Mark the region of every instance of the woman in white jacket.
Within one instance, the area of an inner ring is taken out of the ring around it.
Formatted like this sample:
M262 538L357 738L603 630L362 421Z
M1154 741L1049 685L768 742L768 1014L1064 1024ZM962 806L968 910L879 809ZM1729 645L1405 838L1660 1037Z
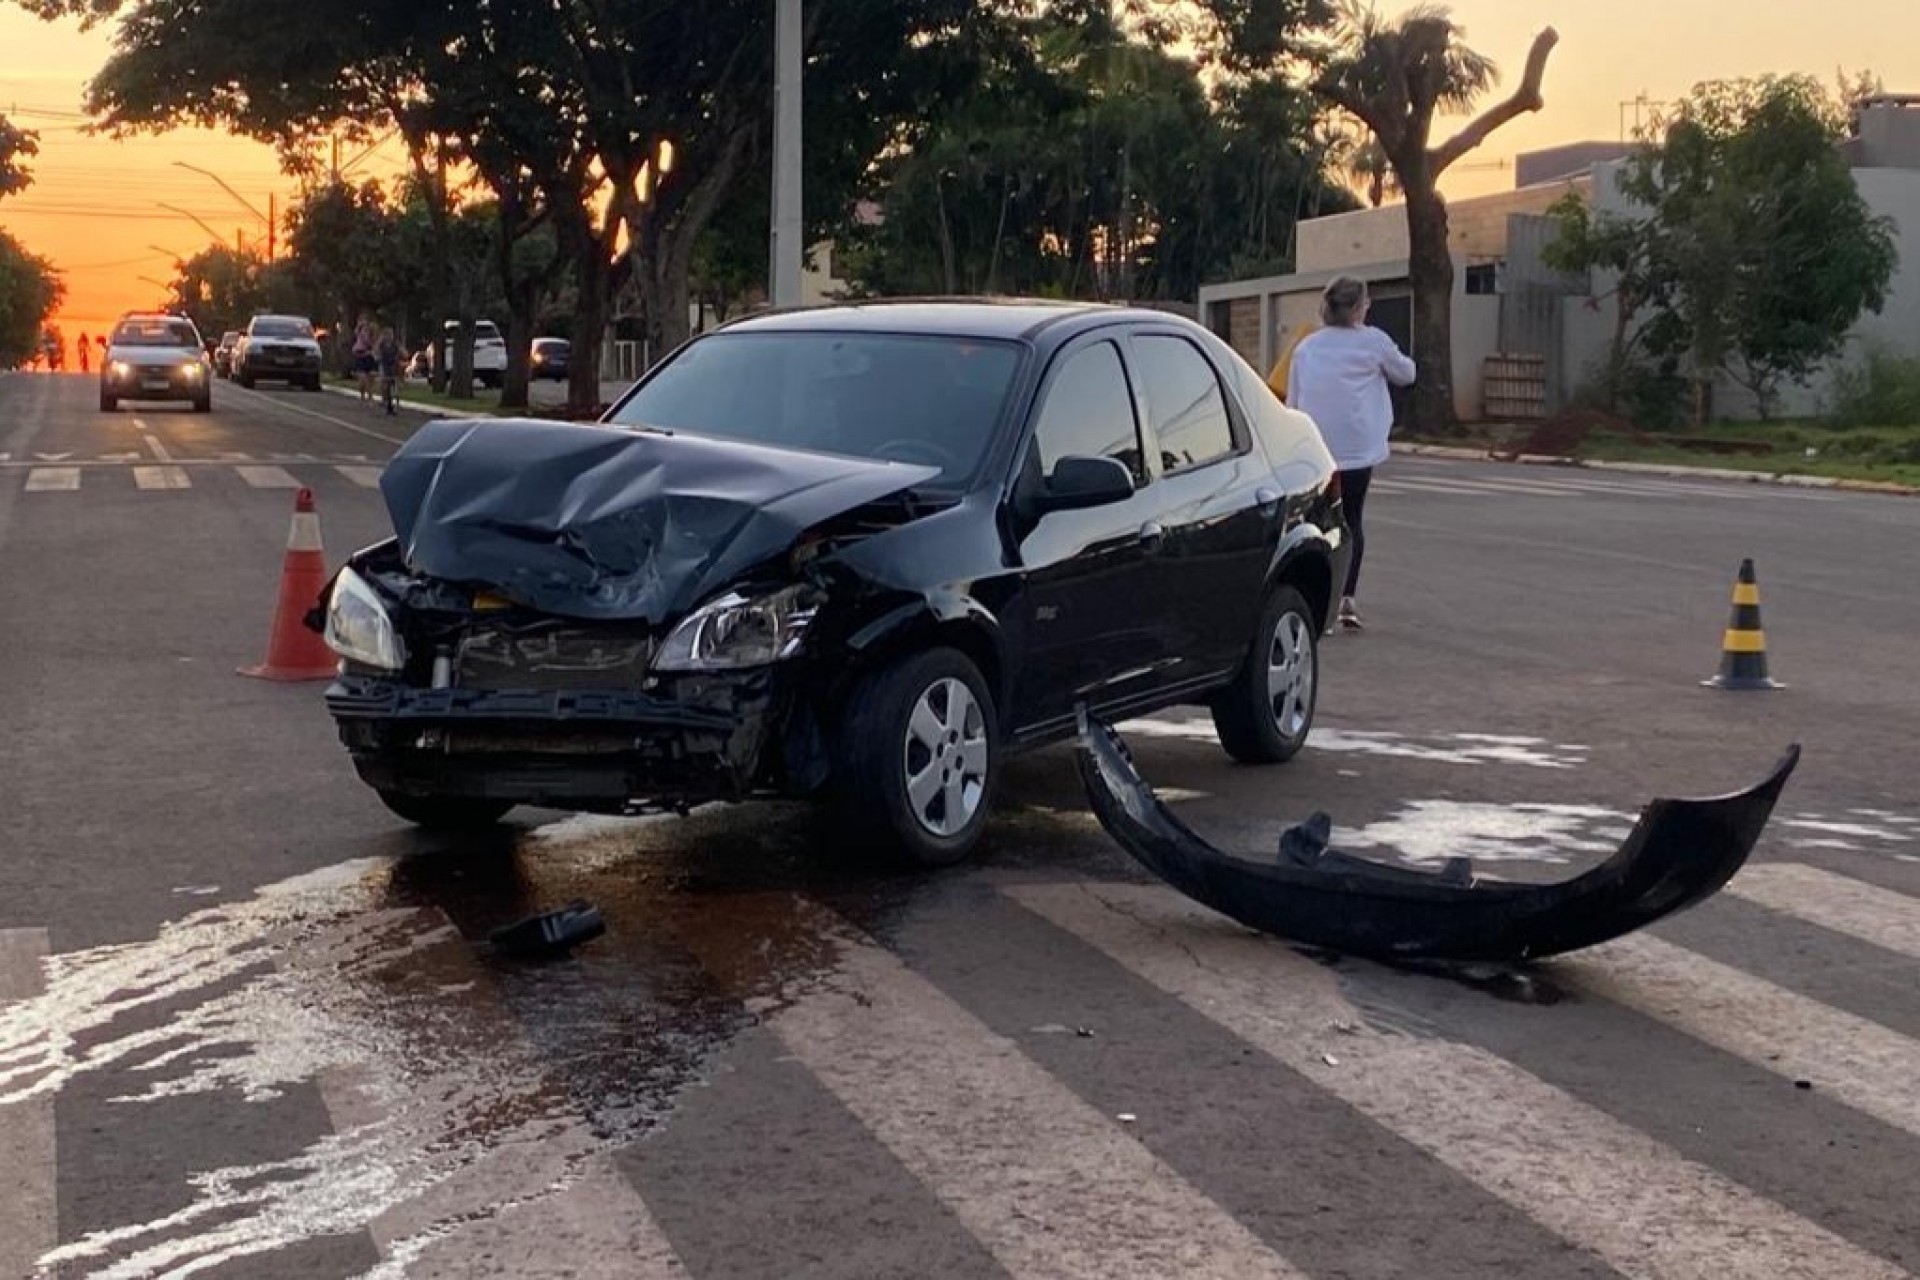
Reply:
M1355 601L1365 544L1364 509L1373 469L1389 458L1388 436L1394 418L1389 385L1404 386L1415 381L1416 367L1385 332L1365 325L1369 301L1365 283L1352 277L1338 277L1324 291L1322 309L1323 328L1302 339L1294 353L1288 381L1287 403L1313 418L1340 471L1343 504L1353 547L1338 616L1341 626L1352 631L1362 628Z

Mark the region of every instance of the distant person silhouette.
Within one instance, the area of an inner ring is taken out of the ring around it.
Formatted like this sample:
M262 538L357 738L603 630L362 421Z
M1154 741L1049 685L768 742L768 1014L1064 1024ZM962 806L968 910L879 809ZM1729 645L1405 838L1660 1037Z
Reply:
M88 372L90 368L90 342L89 335L83 331L79 336L78 349L79 368L82 373Z

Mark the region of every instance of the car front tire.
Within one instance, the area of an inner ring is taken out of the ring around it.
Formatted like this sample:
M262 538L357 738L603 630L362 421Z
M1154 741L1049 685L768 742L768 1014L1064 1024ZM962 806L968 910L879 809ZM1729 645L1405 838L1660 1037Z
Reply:
M1318 687L1317 649L1318 633L1313 612L1297 589L1283 584L1270 593L1260 614L1252 646L1234 681L1217 695L1211 707L1218 740L1230 757L1243 764L1275 764L1291 759L1304 746L1313 723Z
M854 691L841 725L836 760L836 799L844 827L864 844L909 867L936 868L959 864L973 851L986 825L997 780L999 744L996 711L985 681L975 664L957 650L942 647L909 655L867 676Z
M193 402L193 408L194 412L203 414L211 412L211 399L209 395L196 398Z
M454 796L422 796L380 788L378 795L384 805L399 818L428 830L455 832L484 830L497 824L514 806L513 802Z
M118 398L104 392L99 396L99 407L102 412L113 413L118 411L119 403Z
M250 375L242 373L235 375L234 379L238 385L244 389L252 390L255 385L255 379Z

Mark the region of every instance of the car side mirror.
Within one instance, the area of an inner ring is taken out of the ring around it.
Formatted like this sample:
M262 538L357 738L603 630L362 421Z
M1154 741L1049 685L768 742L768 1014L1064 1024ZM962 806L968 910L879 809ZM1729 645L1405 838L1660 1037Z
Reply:
M1079 510L1121 502L1132 496L1135 491L1134 477L1124 464L1110 457L1067 456L1057 461L1034 505L1038 514L1056 511Z

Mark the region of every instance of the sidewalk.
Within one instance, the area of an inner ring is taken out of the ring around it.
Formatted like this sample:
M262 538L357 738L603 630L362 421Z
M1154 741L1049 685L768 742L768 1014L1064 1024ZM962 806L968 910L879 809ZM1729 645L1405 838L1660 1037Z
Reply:
M443 419L470 419L501 416L486 409L459 408L409 401L402 397L396 405L402 411ZM566 403L567 388L565 384L554 382L536 382L529 386L529 400L533 409L552 409L561 407ZM603 403L612 403L625 393L631 383L622 381L600 383L600 398ZM323 391L359 400L358 387L330 382L323 382ZM481 392L490 398L498 393Z
M1632 473L1682 478L1708 478L1795 487L1920 497L1920 489L1896 483L1718 467L1589 459L1552 455L1523 454L1512 460L1496 457L1486 449L1395 442L1391 447L1396 454L1498 463L1508 465L1545 466Z

